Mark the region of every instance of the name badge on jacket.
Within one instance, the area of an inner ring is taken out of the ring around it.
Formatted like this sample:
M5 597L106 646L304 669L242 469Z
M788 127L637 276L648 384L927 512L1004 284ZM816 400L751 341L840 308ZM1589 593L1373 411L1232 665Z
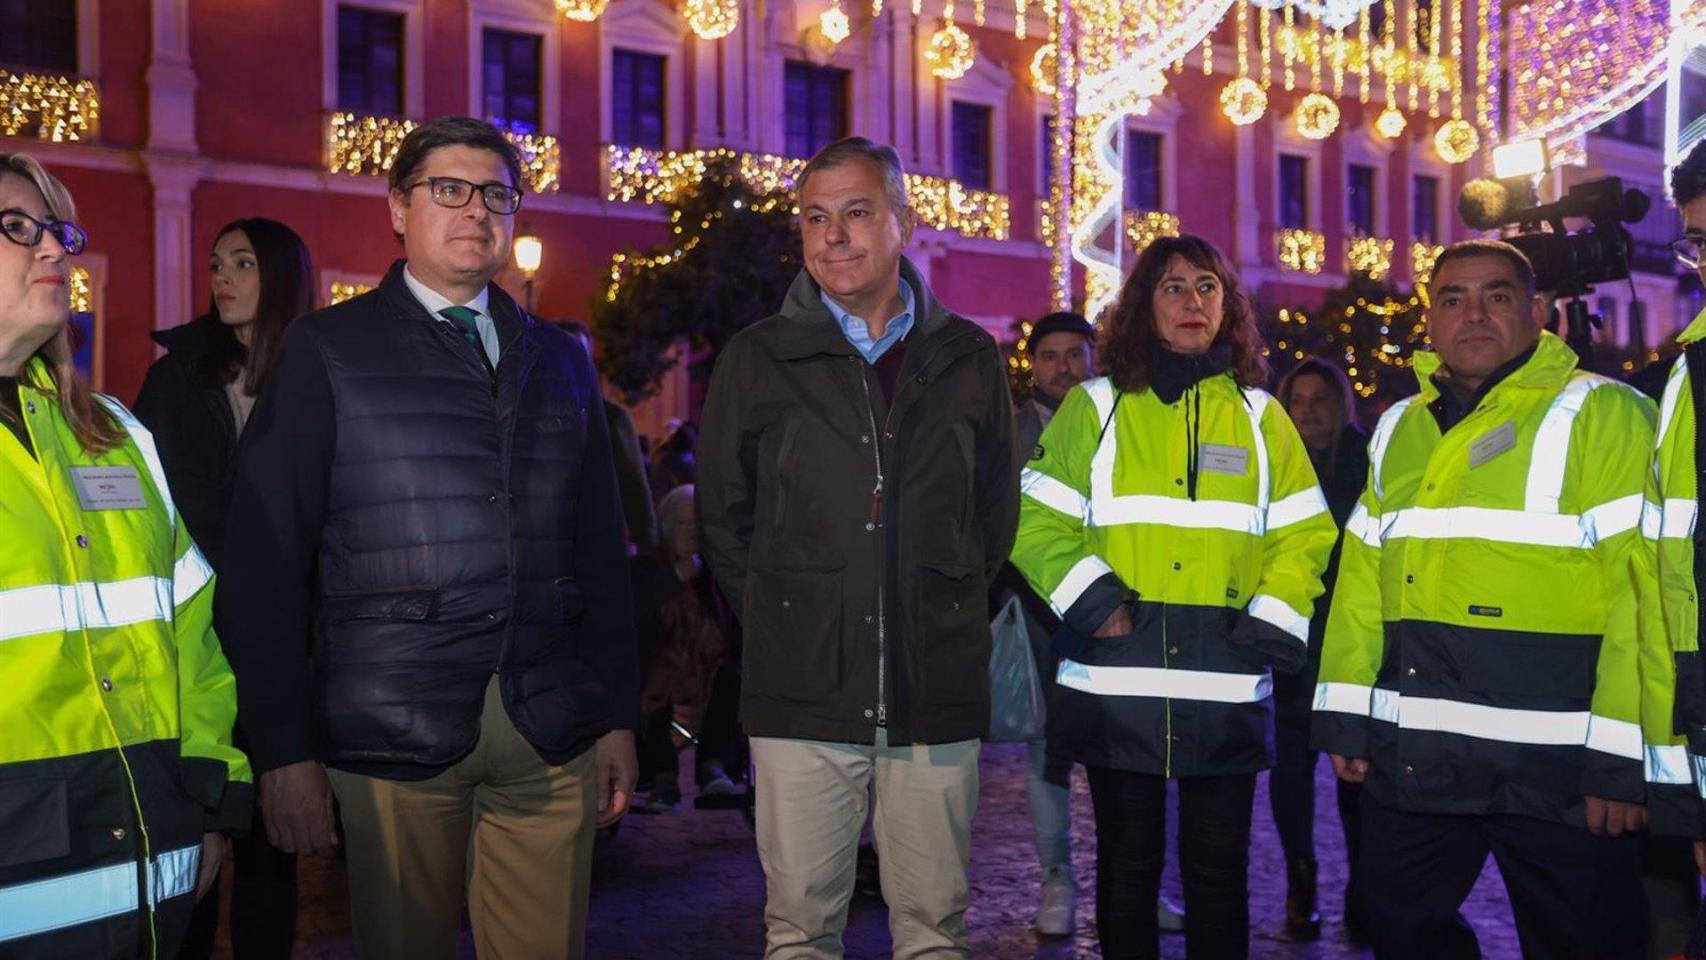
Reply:
M1472 469L1515 447L1516 437L1513 421L1507 421L1499 427L1473 441L1470 446L1470 465Z
M135 468L127 466L103 466L99 467L75 467L71 469L73 483L81 506L84 510L93 511L146 508L147 504Z
M1202 444L1199 453L1199 466L1201 470L1234 476L1244 476L1247 471L1249 451L1242 447L1211 444Z

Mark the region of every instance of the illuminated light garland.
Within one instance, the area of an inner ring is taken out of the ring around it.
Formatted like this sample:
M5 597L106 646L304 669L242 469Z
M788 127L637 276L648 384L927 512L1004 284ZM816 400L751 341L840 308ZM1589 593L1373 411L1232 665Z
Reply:
M557 11L565 18L580 22L592 22L597 20L604 12L610 0L554 0Z
M975 26L982 27L985 25L985 0L974 0L974 12L973 21Z
M1458 164L1465 162L1473 156L1480 146L1479 133L1471 123L1461 119L1454 119L1448 121L1439 128L1434 137L1435 150L1438 156L1449 163Z
M1327 138L1337 129L1341 118L1340 110L1335 101L1321 93L1309 93L1300 100L1295 111L1295 121L1297 132L1302 136L1309 139L1320 140Z
M1372 33L1372 20L1371 7L1365 6L1359 14L1358 47L1358 72L1360 76L1359 93L1359 103L1366 104L1370 102L1373 64L1371 37Z
M522 178L528 189L535 193L558 190L560 182L560 146L557 137L547 135L506 131L505 136L516 148L521 164Z
M1420 60L1422 54L1418 35L1417 20L1421 9L1416 0L1411 0L1408 6L1409 14L1407 28L1405 32L1405 47L1407 54L1407 62L1412 64ZM1412 112L1417 112L1420 107L1419 89L1420 71L1413 69L1406 70L1408 87L1408 109Z
M1295 66L1299 57L1299 38L1295 29L1295 9L1288 3L1283 6L1283 29L1280 36L1280 47L1284 68L1284 89L1289 92L1294 90L1296 85Z
M1334 34L1329 44L1330 56L1332 67L1332 95L1337 98L1343 94L1346 70L1347 52L1347 44L1341 27Z
M93 299L92 278L88 269L80 266L73 266L69 273L69 297L71 313L88 314L93 312Z
M369 284L334 281L330 285L328 300L328 305L334 305L368 292L373 289Z
M1317 20L1330 29L1340 29L1348 26L1356 20L1360 12L1366 9L1370 0L1248 0L1259 8L1277 9L1283 6L1293 6Z
M698 38L705 40L717 40L729 35L738 27L740 19L739 0L686 0L684 7L684 16L690 28Z
M1420 241L1414 241L1411 246L1411 275L1419 285L1429 282L1435 262L1444 249L1443 245L1430 244Z
M1174 214L1158 211L1133 211L1127 212L1125 219L1125 233L1135 255L1140 256L1146 247L1157 239L1164 237L1178 237L1181 232L1181 220Z
M1508 30L1501 39L1508 45L1507 62L1512 65L1509 139L1530 139L1544 136L1549 142L1570 140L1644 98L1663 80L1671 35L1671 4L1666 0L1626 0L1615 5L1581 3L1574 0L1536 0L1508 12Z
M1303 229L1282 229L1276 232L1277 258L1282 268L1289 271L1314 275L1323 272L1326 258L1326 239L1322 233Z
M1268 105L1267 96L1260 84L1247 77L1239 77L1227 83L1220 95L1220 101L1223 112L1231 122L1237 125L1249 125L1260 119L1264 114Z
M414 121L386 117L366 116L344 111L331 113L327 125L327 167L330 173L358 175L378 175L389 170L404 139L417 125Z
M1027 38L1027 27L1028 7L1027 0L1015 0L1014 38L1022 41Z
M1259 59L1262 89L1266 90L1271 87L1273 74L1272 63L1273 45L1272 40L1271 13L1264 9L1258 16Z
M1479 128L1495 136L1497 131L1495 101L1499 92L1493 88L1494 68L1493 37L1496 25L1495 19L1498 8L1492 0L1479 0L1479 11L1477 17L1476 83Z
M792 195L796 178L806 161L766 154L737 153L723 148L681 152L638 147L608 146L606 150L606 196L612 202L670 203L684 189L705 179L712 158L736 159L740 178L756 195ZM912 207L922 223L939 230L958 232L964 236L1006 240L1010 230L1010 200L1006 195L969 189L955 180L910 173L905 177Z
M1347 242L1346 261L1350 270L1366 274L1372 279L1379 280L1391 270L1395 244L1393 240L1364 236L1350 237Z
M1033 88L1044 96L1053 97L1056 93L1055 75L1057 71L1057 46L1052 42L1040 46L1033 55L1030 66Z
M966 74L975 62L975 45L970 36L951 19L952 7L951 3L945 12L946 18L941 27L930 37L924 57L933 75L946 80L958 79Z
M1442 26L1447 17L1441 16L1441 6L1445 0L1431 0L1428 14L1429 18L1429 48L1427 52L1436 62L1442 50ZM1440 88L1433 83L1429 83L1427 88L1429 117L1437 119L1440 114ZM1450 86L1448 79L1446 86Z
M820 33L833 44L838 45L851 35L851 27L849 18L841 8L838 1L832 7L826 10L820 15L819 26Z
M90 80L48 75L16 74L0 69L0 136L26 136L50 142L76 142L96 132L100 113L100 98L97 86Z
M1405 115L1395 106L1388 106L1380 113L1375 122L1375 127L1378 133L1385 138L1394 140L1399 138L1403 133L1407 125Z

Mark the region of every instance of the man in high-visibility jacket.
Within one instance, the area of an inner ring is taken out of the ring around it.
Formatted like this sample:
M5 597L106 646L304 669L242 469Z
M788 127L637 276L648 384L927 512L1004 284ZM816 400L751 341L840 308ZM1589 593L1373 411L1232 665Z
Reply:
M1508 243L1475 240L1453 245L1440 255L1429 283L1428 330L1434 349L1413 358L1421 390L1384 413L1370 443L1370 481L1346 528L1337 593L1329 618L1315 703L1314 741L1345 779L1365 782L1360 864L1367 915L1380 957L1479 957L1474 933L1457 912L1491 851L1506 879L1525 958L1642 957L1646 925L1638 877L1638 831L1644 824L1641 657L1632 564L1639 551L1643 482L1654 417L1652 402L1624 385L1576 369L1576 355L1542 326L1548 311L1527 258Z

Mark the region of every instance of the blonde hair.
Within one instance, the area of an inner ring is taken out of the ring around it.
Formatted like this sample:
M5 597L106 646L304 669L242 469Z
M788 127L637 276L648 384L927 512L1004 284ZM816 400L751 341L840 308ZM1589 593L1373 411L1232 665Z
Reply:
M75 368L72 341L73 326L68 315L65 324L32 355L31 359L42 358L46 372L46 382L38 382L38 375L26 371L30 385L55 395L62 414L82 449L91 454L103 453L122 444L128 435L104 405L98 402L89 384ZM29 154L0 154L0 179L10 174L28 180L41 193L51 218L61 221L75 221L75 204L68 189Z

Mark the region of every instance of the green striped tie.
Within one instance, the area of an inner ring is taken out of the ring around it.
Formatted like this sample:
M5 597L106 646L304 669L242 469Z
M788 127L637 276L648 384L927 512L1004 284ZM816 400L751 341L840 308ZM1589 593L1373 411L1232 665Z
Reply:
M449 320L468 343L480 349L484 353L483 343L477 323L478 312L466 306L452 306L440 310L439 314Z

